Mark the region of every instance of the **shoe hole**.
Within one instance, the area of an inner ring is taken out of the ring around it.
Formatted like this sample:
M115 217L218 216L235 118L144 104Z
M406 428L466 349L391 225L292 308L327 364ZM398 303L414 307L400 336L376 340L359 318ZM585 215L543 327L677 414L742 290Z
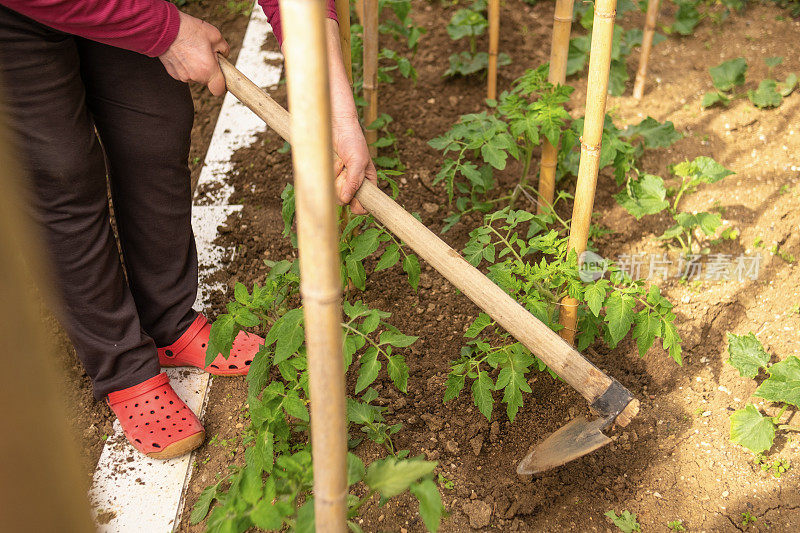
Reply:
M136 438L135 441L136 442L141 444L142 441L140 439Z
M171 438L171 434L167 436L169 437L167 438Z
M140 404L136 403L135 402L134 407L138 407L139 405Z
M208 365L211 367L217 369L218 369L220 368L216 365L212 364L213 365Z
M154 399L158 400L159 398L159 397L157 394Z
M182 420L185 421L188 419L185 417L183 417Z
M152 410L151 409L150 414L155 414L155 412L156 411Z
M151 422L146 422L145 425L149 425L150 423Z
M171 417L171 415L167 415L166 418L166 419L170 419Z
M161 446L157 443L153 443L153 447L157 448L161 448Z
M252 360L247 360L243 363L247 366L250 366L252 362Z
M132 419L134 417L131 415L130 414L129 419Z
M164 352L167 357L173 357L174 355L172 351L170 350L165 350L165 352Z
M170 404L174 404L174 402L170 400L169 403Z
M206 347L206 343L203 343L202 342L201 347L205 348Z
M181 429L179 429L178 432L183 432L183 430Z
M231 364L227 366L229 367L227 368L234 370L238 369L239 368L235 365Z
M160 409L163 410L164 408L164 406L161 406Z
M148 404L149 402L149 400L148 400L144 403Z

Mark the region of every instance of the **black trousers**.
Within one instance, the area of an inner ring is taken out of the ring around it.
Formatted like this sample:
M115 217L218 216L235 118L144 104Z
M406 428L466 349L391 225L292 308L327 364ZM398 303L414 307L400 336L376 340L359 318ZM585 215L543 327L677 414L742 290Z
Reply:
M0 78L4 86L6 112L19 143L18 152L29 174L31 203L36 220L41 224L57 286L60 317L93 384L96 398L141 382L160 373L156 347L173 343L198 315L192 308L197 292L197 257L191 226L191 195L188 162L193 106L188 86L169 77L159 60L59 32L0 6ZM118 248L110 222L109 185L121 252Z

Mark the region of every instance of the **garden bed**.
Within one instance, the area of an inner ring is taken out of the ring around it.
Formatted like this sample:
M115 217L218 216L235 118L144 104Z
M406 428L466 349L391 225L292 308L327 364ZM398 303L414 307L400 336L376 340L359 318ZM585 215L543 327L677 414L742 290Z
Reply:
M598 343L588 350L589 359L633 391L642 403L641 413L628 428L614 432L614 443L593 454L532 480L518 478L513 469L528 447L575 416L586 413L585 403L570 387L543 374L531 375L532 394L512 424L499 409L489 423L466 395L447 403L441 402L450 361L458 357L464 330L479 310L424 264L418 293L411 291L402 274L392 269L368 275L366 291L359 295L370 307L393 313L389 321L405 332L422 338L404 353L410 369L407 396L397 393L384 373L377 382L378 403L387 406L387 423L403 422L404 428L395 438L396 445L439 462L436 472L453 483L439 486L450 517L444 520L442 531L465 531L480 525L499 531L605 530L613 526L603 514L609 510L636 512L644 531L665 530L669 521L681 520L690 531L742 529L743 512L758 519L750 527L790 532L800 527L799 477L795 467L777 479L754 464L751 453L729 442L729 414L748 400L755 386L727 364L726 333L757 332L768 351L782 358L798 352L800 316L791 309L800 302L796 265L766 251L773 244L798 254L798 168L800 96L794 94L775 110L761 111L741 99L726 109L700 110L701 97L711 87L707 68L732 57L745 56L754 80L766 75L763 57L786 55L783 72L800 71L797 55L788 53L800 36L800 25L773 7L754 6L722 23L703 22L691 37L672 37L654 49L645 99L639 104L628 95L610 99L609 110L621 128L647 116L672 121L684 137L670 148L648 151L639 163L644 171L668 177L667 166L705 154L738 173L693 195L688 209L718 209L724 220L741 231L738 239L715 248L715 254L763 254L758 280L680 282L676 277L657 283L676 308L678 330L683 339L684 363L681 368L657 345L640 359L634 342L626 339L612 351ZM380 87L381 110L396 118L390 129L398 137L399 155L408 170L400 180L398 201L436 231L448 213L446 193L431 183L442 159L426 142L444 132L463 114L483 110L484 84L477 78L443 80L447 54L458 51L441 24L455 9L416 3L415 21L427 29L414 63L420 75L417 84L402 79ZM249 286L266 278L265 258L278 261L296 254L282 233L280 193L291 177L291 162L276 134L267 132L252 147L239 152L230 181L244 210L229 221L220 242L236 250L219 275L232 290L215 296L214 312L223 312L236 281ZM206 419L209 441L200 451L185 503L190 509L202 489L243 459L242 428L246 427L246 383L240 379L214 381ZM500 70L500 90L527 68L547 61L552 8L550 2L531 6L515 0L502 7L500 50L510 54L513 64ZM615 259L622 254L661 252L653 239L669 225L665 216L648 217L637 223L610 195L618 189L610 175L602 174L594 210L600 213L598 223L614 232L595 241L602 256ZM364 531L423 531L415 501L408 496L379 507L376 500L361 508ZM459 250L480 218L466 217L442 238ZM771 455L798 460L798 443L780 437ZM585 97L585 81L578 75L567 81L577 87L569 107L579 113ZM377 445L362 444L355 452L367 461L377 456ZM628 28L642 24L641 15L627 18ZM188 525L185 511L182 530L203 530ZM638 56L634 52L628 67L632 73ZM574 181L559 184L560 188L574 189ZM273 97L286 103L282 88ZM376 260L368 259L366 265L369 274ZM757 237L767 246L754 249Z

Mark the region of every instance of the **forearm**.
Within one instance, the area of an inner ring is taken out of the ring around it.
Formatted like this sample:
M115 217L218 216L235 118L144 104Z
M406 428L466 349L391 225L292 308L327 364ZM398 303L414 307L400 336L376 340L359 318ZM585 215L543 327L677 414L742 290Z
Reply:
M345 69L340 42L338 22L327 18L325 22L327 52L329 69L329 78L332 118L334 122L341 120L359 120L348 75Z
M179 13L176 7L165 0L0 0L1 4L17 12L54 29L121 48L130 50L154 57L163 54L176 38L180 27Z

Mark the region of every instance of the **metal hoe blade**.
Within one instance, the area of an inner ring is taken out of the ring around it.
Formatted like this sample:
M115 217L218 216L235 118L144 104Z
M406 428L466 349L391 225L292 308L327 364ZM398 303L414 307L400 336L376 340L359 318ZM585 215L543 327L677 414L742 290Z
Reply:
M552 434L532 449L520 463L517 467L517 473L527 475L539 473L564 464L596 450L612 441L601 431L611 422L607 419L598 419L589 421L582 416L573 420Z

